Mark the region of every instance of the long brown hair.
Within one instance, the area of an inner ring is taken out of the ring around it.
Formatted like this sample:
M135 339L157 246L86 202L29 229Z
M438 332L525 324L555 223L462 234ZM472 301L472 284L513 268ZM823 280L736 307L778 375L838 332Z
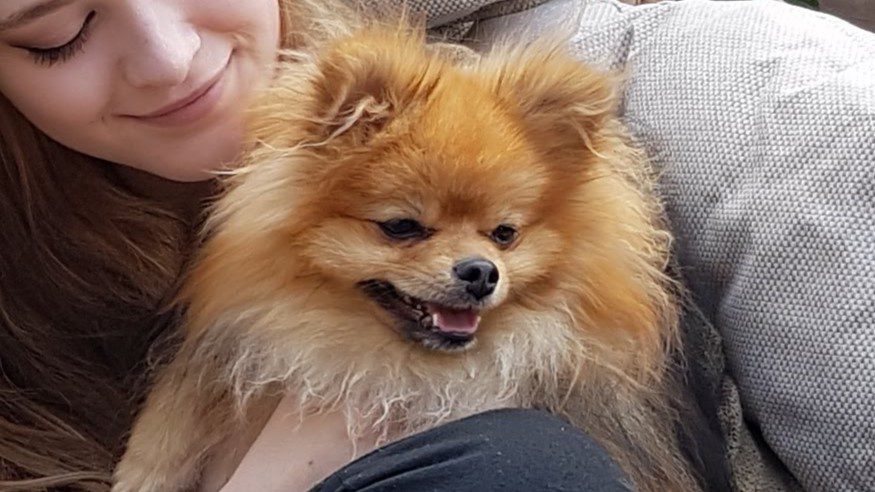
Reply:
M166 307L191 247L192 222L165 203L139 195L122 179L117 166L65 149L35 128L0 94L0 490L35 490L61 487L70 490L108 490L111 469L123 449L125 438L146 388L150 354L175 332L175 315ZM314 19L338 19L338 5L320 0L280 0L284 48L296 46L314 38L312 31L325 32L326 23L309 22ZM293 23L309 32L293 29Z

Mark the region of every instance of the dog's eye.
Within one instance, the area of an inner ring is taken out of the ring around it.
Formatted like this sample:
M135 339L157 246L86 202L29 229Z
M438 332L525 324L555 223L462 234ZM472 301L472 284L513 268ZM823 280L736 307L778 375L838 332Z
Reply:
M518 231L511 226L507 225L500 225L490 233L490 238L496 243L501 246L507 246L513 243L518 238Z
M417 221L412 219L395 219L378 223L383 232L388 236L395 239L404 239L423 238L428 236L429 231L421 224Z

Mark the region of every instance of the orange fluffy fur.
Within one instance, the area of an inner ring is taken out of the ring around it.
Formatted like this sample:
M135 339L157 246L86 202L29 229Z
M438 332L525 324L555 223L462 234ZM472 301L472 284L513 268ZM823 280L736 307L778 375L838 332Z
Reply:
M262 401L283 393L294 397L302 414L345 411L351 437L374 432L391 440L457 418L498 407L536 407L561 415L599 440L643 491L696 489L676 444L667 365L677 337L676 300L664 271L670 243L642 154L630 145L615 115L615 81L564 54L560 42L501 49L465 64L434 54L412 29L382 25L365 27L291 63L253 110L251 133L254 145L213 210L205 243L183 293L188 313L184 342L175 360L163 371L134 429L126 454L118 468L116 490L182 490L197 481L204 463L222 440L250 424ZM482 321L473 346L459 353L434 352L407 340L394 329L392 319L355 286L364 279L384 278L411 295L429 300L446 287L453 262L472 255L484 256L497 264L502 278ZM402 243L387 239L373 221L411 216L436 231L429 239ZM498 248L484 233L503 223L515 223L521 235L509 249Z

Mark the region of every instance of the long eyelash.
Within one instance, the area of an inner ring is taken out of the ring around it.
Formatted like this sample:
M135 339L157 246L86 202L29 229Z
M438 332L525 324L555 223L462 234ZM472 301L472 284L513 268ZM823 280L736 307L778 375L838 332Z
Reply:
M63 45L50 48L26 48L28 52L32 55L36 63L47 66L50 66L67 61L83 49L85 43L88 39L90 32L90 26L95 16L96 12L92 10L85 19L83 23L82 27L73 39Z

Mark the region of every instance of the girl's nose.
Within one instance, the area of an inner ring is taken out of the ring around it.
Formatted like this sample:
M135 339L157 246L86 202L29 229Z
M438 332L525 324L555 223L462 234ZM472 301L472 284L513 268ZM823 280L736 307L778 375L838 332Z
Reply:
M131 45L126 51L123 62L125 76L130 84L138 88L149 87L176 86L187 80L195 56L201 46L201 39L196 27L186 21L179 8L174 6L174 2L137 2L132 12L132 28Z

